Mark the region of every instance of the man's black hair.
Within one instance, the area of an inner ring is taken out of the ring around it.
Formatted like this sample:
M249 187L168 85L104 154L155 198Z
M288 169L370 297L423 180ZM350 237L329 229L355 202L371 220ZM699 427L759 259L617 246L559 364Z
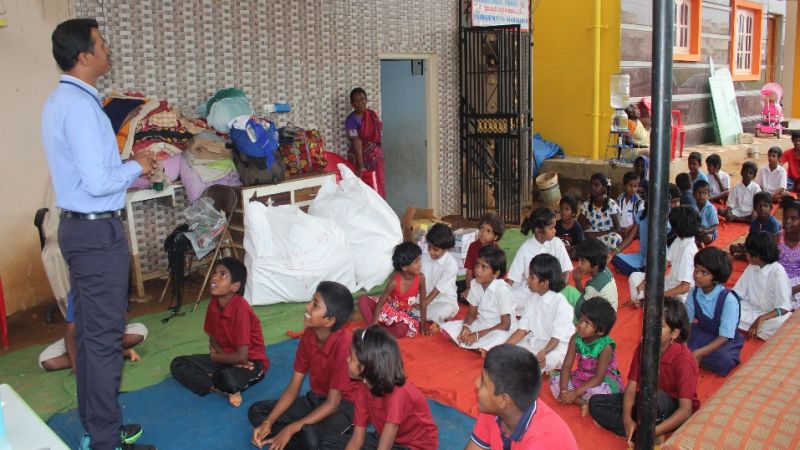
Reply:
M592 267L597 267L599 271L603 271L605 269L609 251L608 247L598 239L593 238L589 238L578 244L576 251L576 257L579 259L586 259Z
M491 268L493 272L499 272L498 278L502 278L506 274L507 262L505 252L497 246L491 245L486 245L479 250L478 257L484 259Z
M707 166L711 166L719 168L721 167L722 163L721 157L717 154L710 154L706 159L706 164Z
M688 191L692 189L692 185L691 178L689 174L684 172L685 173L680 173L676 175L675 182L676 186L677 186L681 193Z
M730 256L726 252L715 247L705 247L696 254L694 258L694 262L695 266L701 266L707 269L712 275L714 283L724 284L730 276L732 269L732 264Z
M664 297L663 319L670 329L675 330L680 330L680 334L675 340L681 343L685 342L688 338L690 330L690 325L686 309L683 303L679 300L673 297Z
M366 91L363 88L359 87L355 87L357 88L352 89L350 93L350 99L351 103L354 101L354 97L359 93L363 94L366 99L367 97Z
M765 231L761 231L753 233L749 233L745 242L745 249L748 254L759 258L767 264L773 263L779 260L780 255L774 235Z
M426 241L430 244L441 249L446 250L452 249L455 245L455 236L452 230L448 225L441 223L436 223L430 228L426 234Z
M607 336L615 324L617 316L616 312L611 304L605 298L599 297L593 297L585 301L580 308L580 314L586 317L589 321L593 323L597 332Z
M693 237L697 234L700 228L701 220L698 212L694 208L683 205L670 210L668 218L673 231L679 238Z
M555 217L555 213L547 207L541 207L534 210L530 213L529 217L525 219L521 225L521 232L526 236L530 231L534 231L537 229L545 229Z
M565 283L561 266L557 258L547 253L541 253L532 259L529 266L529 275L535 275L541 281L549 281L549 290L559 292L564 289Z
M363 370L361 377L369 384L372 395L379 397L392 392L395 386L404 386L406 379L402 358L397 341L384 328L378 325L373 325L365 329L357 329L353 331L352 345L359 363L363 365Z
M316 291L320 294L324 301L327 311L326 318L335 317L335 322L331 329L332 332L338 331L348 322L352 314L354 308L352 294L346 286L334 281L321 281L317 287Z
M407 266L411 264L419 257L420 257L422 252L420 247L415 243L406 241L399 244L394 248L392 259L393 266L395 271L400 272Z
M504 223L497 214L491 213L486 213L480 217L479 226L486 224L490 226L496 236L496 241L499 241L502 237L504 233Z
M53 57L62 71L66 72L72 69L76 64L80 53L93 53L95 43L91 35L92 29L99 28L98 22L94 19L88 18L78 18L65 21L61 23L56 27L51 36Z
M494 385L494 395L507 394L520 411L527 411L538 398L541 388L542 376L537 358L529 351L516 345L502 344L489 350L484 361L484 369Z
M216 264L216 266L222 266L226 268L230 274L230 279L231 283L240 283L240 287L237 291L238 294L242 295L244 294L247 277L247 270L245 265L240 261L232 257L226 257L219 260Z

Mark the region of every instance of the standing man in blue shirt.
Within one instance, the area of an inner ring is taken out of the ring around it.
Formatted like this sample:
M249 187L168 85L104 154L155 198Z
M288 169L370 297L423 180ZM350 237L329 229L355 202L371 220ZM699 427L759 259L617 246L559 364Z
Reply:
M59 243L70 270L71 284L76 296L76 376L80 420L86 432L80 446L97 450L154 448L132 444L141 434L141 427L132 423L122 427L122 415L117 400L123 362L121 348L128 302L130 256L125 232L120 217L128 187L138 176L151 174L155 163L151 152L139 152L128 162L122 163L110 121L103 111L96 86L96 81L110 70L110 50L94 19L71 19L58 25L52 34L53 56L63 72L58 86L46 102L42 116L42 138L54 186L57 206L63 210L59 230Z

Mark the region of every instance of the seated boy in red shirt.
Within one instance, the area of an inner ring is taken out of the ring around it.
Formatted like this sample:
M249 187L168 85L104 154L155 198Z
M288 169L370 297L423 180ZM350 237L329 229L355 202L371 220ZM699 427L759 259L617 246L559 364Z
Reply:
M800 191L800 131L792 131L791 137L792 147L784 151L779 162L781 164L787 163L786 169L787 175L787 191L796 192Z
M352 334L344 329L353 311L353 296L345 286L333 281L323 281L319 285L305 309L304 320L305 329L297 348L292 378L278 400L258 401L249 408L248 417L253 427L252 444L261 449L264 445L279 449L317 449L322 438L329 434L340 435L350 428L353 416L353 381L348 375L347 362L352 342ZM300 392L306 374L308 374L311 390L301 397Z
M173 359L170 366L172 376L180 383L196 394L203 396L213 391L226 395L233 406L238 407L242 402L241 391L263 379L269 366L269 361L266 356L260 320L243 296L247 273L246 266L234 258L224 258L217 262L211 277L210 290L212 297L207 310L204 327L205 332L209 335L209 354L201 354L180 356Z
M541 385L541 371L536 357L524 348L514 345L504 344L493 348L487 353L480 379L476 380L478 403L480 411L473 429L470 441L464 450L492 449L491 450L578 449L577 444L571 430L561 418L543 402L538 401Z

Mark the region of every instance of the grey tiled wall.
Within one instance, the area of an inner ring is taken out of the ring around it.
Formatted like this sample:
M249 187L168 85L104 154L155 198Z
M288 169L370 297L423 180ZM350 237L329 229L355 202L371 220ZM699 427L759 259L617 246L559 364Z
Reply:
M257 108L274 101L289 101L294 111L278 120L321 130L330 151L346 151L342 122L351 109L347 95L354 86L362 86L368 93L372 107L380 110L380 56L390 53L432 53L438 55L439 126L441 210L444 215L458 213L459 172L458 151L458 31L456 6L449 0L281 0L269 1L228 0L161 0L75 0L77 16L97 17L112 48L112 72L103 79L101 89L139 91L149 96L166 99L186 113L224 87L235 86L245 90Z

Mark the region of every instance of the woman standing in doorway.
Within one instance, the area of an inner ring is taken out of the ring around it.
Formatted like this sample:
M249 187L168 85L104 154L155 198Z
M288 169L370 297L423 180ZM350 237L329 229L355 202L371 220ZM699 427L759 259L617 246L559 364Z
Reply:
M348 154L349 160L357 167L359 177L366 170L375 171L376 191L385 198L384 183L384 156L381 143L382 123L376 112L367 108L367 97L364 89L357 87L350 92L350 101L354 111L347 116L345 123L345 128L350 144Z

